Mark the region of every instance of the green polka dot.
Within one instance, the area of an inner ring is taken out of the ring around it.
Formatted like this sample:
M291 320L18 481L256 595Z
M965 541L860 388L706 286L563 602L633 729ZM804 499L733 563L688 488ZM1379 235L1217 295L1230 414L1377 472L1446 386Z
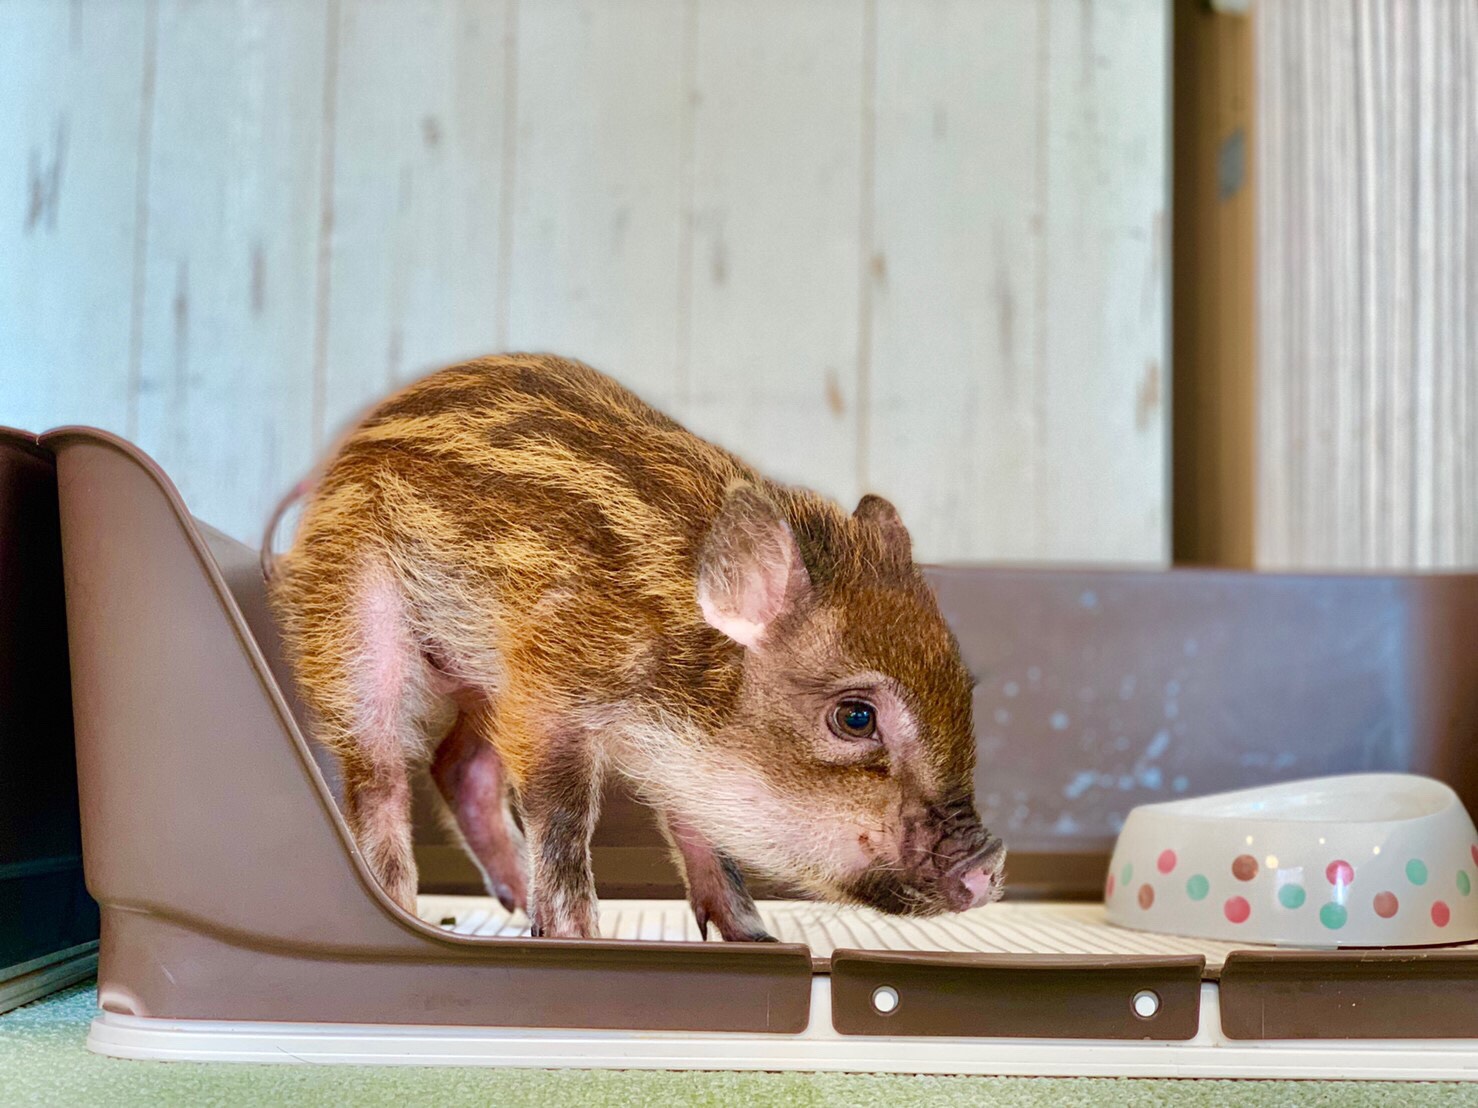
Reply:
M1194 901L1199 901L1205 898L1209 892L1209 881L1205 876L1197 874L1188 879L1186 886L1187 895Z
M1457 874L1456 883L1461 894L1465 896L1469 895L1471 891L1471 883L1468 874L1464 871L1459 870Z
M1120 883L1125 886L1129 886L1132 882L1133 868L1132 863L1127 863L1122 867L1121 874L1121 879Z
M1344 906L1334 903L1327 903L1320 909L1320 920L1325 927L1331 930L1337 930L1343 927L1347 920L1348 913Z
M1425 884L1428 878L1428 869L1420 859L1411 859L1406 866L1406 875L1411 883L1419 886Z
M1304 904L1306 897L1305 889L1301 886L1294 884L1286 884L1278 889L1278 898L1283 907L1290 909L1297 909Z

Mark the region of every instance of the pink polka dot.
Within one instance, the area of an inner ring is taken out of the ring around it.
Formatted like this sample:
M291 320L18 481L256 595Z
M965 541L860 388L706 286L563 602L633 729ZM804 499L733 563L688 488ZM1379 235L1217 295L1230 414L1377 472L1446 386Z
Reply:
M1170 874L1174 869L1177 862L1177 857L1174 851L1170 849L1166 849L1159 856L1157 860L1157 867L1162 874Z
M1229 921L1235 924L1244 923L1250 916L1250 905L1245 898L1238 896L1233 896L1226 901L1224 907L1224 914Z
M1337 886L1347 886L1353 882L1354 876L1354 869L1348 862L1341 860L1331 861L1325 872L1329 884Z
M1376 914L1380 917L1386 919L1394 917L1399 909L1399 903L1397 897L1386 890L1376 895L1373 904Z
M1472 845L1470 848L1470 852L1473 858L1475 865L1478 865L1478 845Z
M1105 890L1105 899L1109 899L1113 896L1115 889L1115 880L1114 876L1111 872L1106 879Z
M1431 918L1434 924L1439 928L1446 927L1450 921L1451 912L1448 906L1442 901L1437 901L1432 905L1431 912Z

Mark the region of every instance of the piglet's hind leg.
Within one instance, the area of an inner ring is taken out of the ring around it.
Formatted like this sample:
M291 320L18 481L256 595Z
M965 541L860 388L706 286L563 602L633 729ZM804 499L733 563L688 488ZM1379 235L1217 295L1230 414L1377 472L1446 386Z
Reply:
M409 755L425 742L422 727L429 703L424 666L405 619L402 596L388 573L371 571L360 580L353 604L353 616L343 633L355 646L333 686L319 690L325 725L323 738L338 756L343 778L347 819L361 853L388 895L407 912L416 912L417 874L413 853Z
M528 899L523 840L507 808L507 789L503 763L491 742L492 710L486 704L462 710L452 729L436 751L429 771L471 856L482 871L487 889L509 911L527 909Z
M342 759L345 795L346 817L362 855L387 895L412 915L416 910L417 874L412 850L409 772L403 762L399 765L361 763L355 758Z

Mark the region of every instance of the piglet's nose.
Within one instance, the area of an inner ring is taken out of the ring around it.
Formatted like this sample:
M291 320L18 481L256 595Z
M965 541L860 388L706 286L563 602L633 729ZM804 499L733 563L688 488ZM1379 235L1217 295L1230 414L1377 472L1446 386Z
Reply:
M952 898L960 910L982 906L998 897L1001 884L1005 850L999 839L991 838L986 846L956 867L951 875L956 882Z
M961 880L969 898L969 906L973 908L983 905L991 899L992 892L995 886L995 875L983 869L970 870L963 875Z

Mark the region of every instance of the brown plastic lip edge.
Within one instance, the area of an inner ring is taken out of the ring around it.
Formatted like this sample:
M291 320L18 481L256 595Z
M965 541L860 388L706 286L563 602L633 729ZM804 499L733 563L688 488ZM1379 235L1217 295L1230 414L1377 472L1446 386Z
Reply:
M5 441L7 444L26 451L49 462L53 461L54 456L40 441L40 435L5 425L0 425L0 441Z
M1034 577L1063 579L1084 575L1112 575L1115 579L1145 581L1170 575L1187 578L1196 577L1227 580L1251 576L1264 576L1303 582L1366 580L1377 578L1412 580L1446 580L1472 578L1474 570L1442 568L1417 571L1392 571L1384 573L1356 570L1290 568L1264 571L1228 566L1195 564L1153 568L1141 564L1083 563L1064 562L1038 563L992 561L987 564L956 563L932 564L925 567L930 575L942 578L969 575L984 568L1001 573L1029 573Z

